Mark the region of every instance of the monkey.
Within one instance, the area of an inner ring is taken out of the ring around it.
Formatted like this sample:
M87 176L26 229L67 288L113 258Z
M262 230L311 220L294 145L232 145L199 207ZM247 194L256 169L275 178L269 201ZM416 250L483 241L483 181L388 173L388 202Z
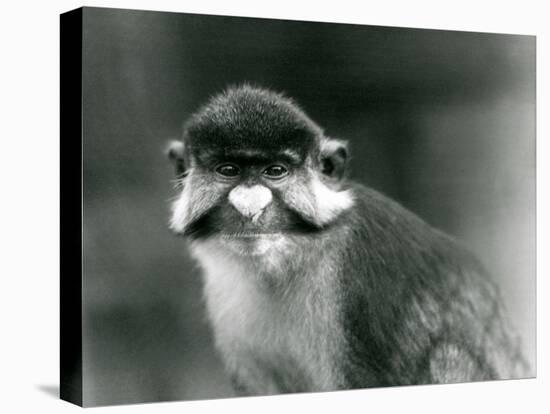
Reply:
M519 341L507 323L499 289L479 260L459 241L430 225L398 203L379 192L349 178L349 148L346 141L327 136L293 99L280 92L246 84L231 87L212 97L185 122L181 140L171 141L167 154L174 165L179 189L171 208L170 229L187 240L191 254L202 269L204 297L216 347L237 395L264 395L297 392L313 392L399 385L449 383L521 377L526 368Z

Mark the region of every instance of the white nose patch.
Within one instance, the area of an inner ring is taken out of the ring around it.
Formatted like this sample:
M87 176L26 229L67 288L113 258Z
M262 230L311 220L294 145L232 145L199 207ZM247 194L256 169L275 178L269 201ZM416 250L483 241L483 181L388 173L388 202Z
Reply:
M260 185L255 185L251 187L247 187L242 185L239 185L232 190L229 194L229 201L243 216L257 220L264 210L272 201L272 192L267 187Z

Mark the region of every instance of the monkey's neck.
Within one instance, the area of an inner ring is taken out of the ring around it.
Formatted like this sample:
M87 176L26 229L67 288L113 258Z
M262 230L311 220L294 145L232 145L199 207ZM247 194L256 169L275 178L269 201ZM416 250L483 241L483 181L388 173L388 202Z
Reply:
M214 240L193 244L191 249L204 271L204 292L209 318L212 324L217 347L222 353L229 370L239 371L251 365L271 367L263 373L267 375L282 367L291 367L295 374L285 379L291 383L299 377L303 380L302 385L290 389L328 390L341 388L345 385L336 368L337 362L343 358L340 353L344 348L342 327L339 321L340 317L336 276L330 263L331 255L323 252L322 248L312 248L315 242L305 240L300 244L289 240L287 248L279 254L273 250L270 255L243 256L225 248ZM289 373L283 368L276 376L283 378Z

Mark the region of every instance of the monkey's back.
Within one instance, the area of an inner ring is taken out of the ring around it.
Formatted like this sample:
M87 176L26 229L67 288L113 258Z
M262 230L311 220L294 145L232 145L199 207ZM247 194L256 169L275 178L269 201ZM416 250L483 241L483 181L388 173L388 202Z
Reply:
M517 340L507 326L498 289L478 260L457 241L432 227L397 203L373 190L354 184L355 204L353 210L344 215L334 245L339 251L342 269L340 291L343 305L342 318L348 351L342 365L350 388L406 384L438 383L513 378L521 376L526 367Z

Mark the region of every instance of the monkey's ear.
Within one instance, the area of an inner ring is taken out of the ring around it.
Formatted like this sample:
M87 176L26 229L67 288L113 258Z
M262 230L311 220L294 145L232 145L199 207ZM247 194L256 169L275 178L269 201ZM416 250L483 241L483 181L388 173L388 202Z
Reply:
M348 143L342 140L332 139L324 139L321 144L321 172L325 175L337 181L341 180L344 176L347 168L348 150Z
M167 147L166 153L169 159L175 167L176 175L180 177L184 176L186 172L186 168L184 154L185 154L183 142L174 140L175 141L170 141Z

